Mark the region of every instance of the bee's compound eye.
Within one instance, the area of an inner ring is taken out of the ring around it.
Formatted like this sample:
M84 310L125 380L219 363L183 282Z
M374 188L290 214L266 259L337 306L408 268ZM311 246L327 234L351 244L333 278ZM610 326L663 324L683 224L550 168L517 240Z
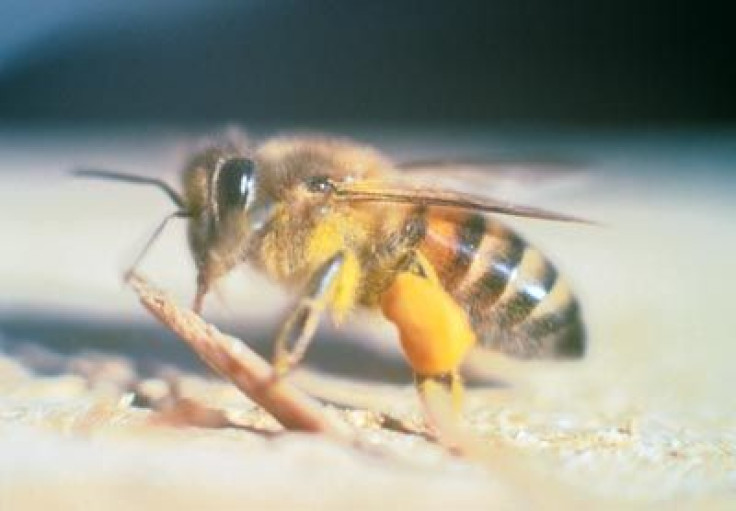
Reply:
M252 197L253 186L254 182L255 168L253 161L245 158L232 158L223 162L217 177L216 189L217 203L220 211L222 212L245 208Z

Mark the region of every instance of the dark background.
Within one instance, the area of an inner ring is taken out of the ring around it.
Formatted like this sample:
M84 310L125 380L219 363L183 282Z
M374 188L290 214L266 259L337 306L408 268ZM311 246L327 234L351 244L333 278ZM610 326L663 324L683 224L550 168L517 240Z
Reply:
M0 9L0 121L123 121L198 122L204 121L404 123L439 122L538 122L621 125L728 122L736 118L733 21L724 11L705 2L495 0L486 2L252 1L234 2L195 0L98 4L90 0L12 1Z

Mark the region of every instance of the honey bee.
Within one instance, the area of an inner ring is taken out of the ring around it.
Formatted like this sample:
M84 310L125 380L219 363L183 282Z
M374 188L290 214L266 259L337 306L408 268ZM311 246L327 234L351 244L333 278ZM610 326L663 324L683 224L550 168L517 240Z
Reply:
M338 325L357 306L378 310L397 327L404 354L415 375L420 394L430 381L460 395L463 383L457 371L470 349L477 345L520 358L570 358L584 355L586 341L580 306L567 284L545 256L496 218L498 214L570 222L585 222L574 217L414 182L375 149L345 139L303 136L273 138L256 147L242 141L226 140L212 144L191 157L182 174L182 193L157 179L100 170L79 170L77 175L149 184L164 190L178 208L157 230L156 236L171 217L188 218L188 240L198 273L194 309L199 312L212 285L239 264L249 263L276 282L296 291L297 301L275 340L274 367L279 374L285 374L303 358L323 313L329 313Z

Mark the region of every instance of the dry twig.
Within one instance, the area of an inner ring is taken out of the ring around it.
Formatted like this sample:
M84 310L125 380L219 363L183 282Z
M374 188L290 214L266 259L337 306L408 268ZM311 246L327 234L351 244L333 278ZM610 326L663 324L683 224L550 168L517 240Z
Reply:
M321 433L342 441L349 439L346 426L331 419L322 412L318 404L287 381L276 379L272 367L241 340L222 333L193 312L180 307L161 291L154 288L138 275L131 275L129 281L142 303L154 316L182 339L207 365L230 381L252 400L263 408L287 429L292 430Z

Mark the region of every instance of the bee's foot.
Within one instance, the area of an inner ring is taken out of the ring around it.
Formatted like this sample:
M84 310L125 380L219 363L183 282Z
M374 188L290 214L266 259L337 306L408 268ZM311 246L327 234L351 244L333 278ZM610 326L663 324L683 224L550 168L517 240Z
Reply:
M291 362L287 356L280 356L275 359L272 364L273 370L273 378L275 382L281 379L285 378L290 375L294 368L294 366Z

